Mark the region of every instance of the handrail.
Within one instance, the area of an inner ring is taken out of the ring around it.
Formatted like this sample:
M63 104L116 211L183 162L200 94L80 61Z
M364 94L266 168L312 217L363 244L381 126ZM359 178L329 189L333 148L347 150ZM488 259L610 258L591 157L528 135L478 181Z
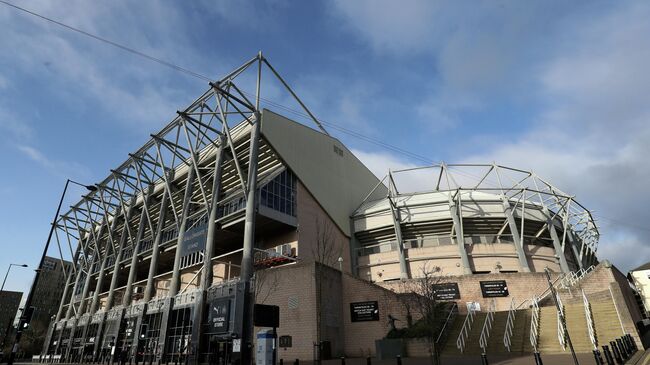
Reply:
M539 326L539 322L540 310L537 298L533 297L531 300L532 304L532 309L530 337L530 341L535 353L538 352L537 345L538 347Z
M489 340L490 333L494 319L495 301L493 300L489 306L481 333L479 340L479 344L482 350L482 353L485 354L488 343L488 338Z
M532 298L535 298L539 304L539 302L540 302L551 294L551 292L550 287L547 286L544 291L543 291L538 295L536 295ZM560 275L551 282L551 286L555 286L555 284L563 278L566 274L561 273ZM521 308L526 302L531 301L531 306L532 304L532 299L527 299L523 301L514 309L521 309Z
M441 338L443 338L443 334L444 334L446 338L446 335L451 328L451 325L455 319L458 313L458 306L456 302L454 302L452 308L451 308L444 324L436 340L436 344L440 343Z
M567 289L578 283L581 280L588 274L594 270L595 266L593 265L585 269L581 269L577 271L566 273L561 273L557 278L552 281L551 286L562 289ZM551 290L550 287L546 287L544 291L543 291L538 295L536 297L539 303L551 294ZM520 309L526 303L532 300L530 299L526 299L519 304L515 309Z
M617 316L620 326L621 326L622 334L625 335L626 333L624 326L622 322L620 313L617 305L612 291L611 286L609 288L610 296L612 300Z
M503 342L506 349L510 352L511 342L511 338L513 334L513 330L516 313L515 307L515 299L513 298L510 305L506 322L506 325L503 338Z
M590 304L583 290L582 289L582 294L585 311L585 315L588 329L589 337L594 347L594 350L598 350L598 345L597 338L594 327L593 318L591 310Z
M474 307L469 305L469 302L467 305L468 313L465 319L456 343L457 347L460 351L462 353L465 347L465 340L469 335L469 331L471 328L474 318Z
M556 298L558 306L557 317L557 324L558 322L557 330L558 340L564 351L566 351L566 330L564 320L565 316L564 315L564 307L559 294L556 294Z

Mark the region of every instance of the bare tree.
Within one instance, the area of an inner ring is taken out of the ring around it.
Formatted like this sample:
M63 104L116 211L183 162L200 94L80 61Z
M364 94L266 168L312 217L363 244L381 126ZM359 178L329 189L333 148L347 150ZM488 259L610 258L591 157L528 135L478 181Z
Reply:
M279 286L279 279L277 271L271 268L257 268L254 273L255 297L255 303L260 304L264 304L268 299L271 294L276 291Z
M401 282L401 290L403 294L399 296L410 313L411 309L419 318L418 322L420 322L426 330L424 332L429 348L431 363L434 365L440 364L440 349L438 349L436 341L438 336L439 329L445 320L446 302L439 301L436 292L436 285L441 282L440 271L439 267L431 265L427 262L422 266L419 277L406 281Z

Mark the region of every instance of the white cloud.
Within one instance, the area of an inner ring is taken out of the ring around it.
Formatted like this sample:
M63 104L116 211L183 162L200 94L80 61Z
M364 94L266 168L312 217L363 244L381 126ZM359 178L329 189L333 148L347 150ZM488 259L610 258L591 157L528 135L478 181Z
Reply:
M91 175L89 169L81 164L74 162L53 160L40 151L36 148L28 145L21 144L16 146L18 150L31 160L47 170L54 175L65 178L74 177L78 177L85 178Z

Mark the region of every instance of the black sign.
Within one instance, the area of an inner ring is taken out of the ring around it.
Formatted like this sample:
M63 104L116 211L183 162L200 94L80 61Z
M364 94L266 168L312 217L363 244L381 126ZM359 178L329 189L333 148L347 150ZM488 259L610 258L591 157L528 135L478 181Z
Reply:
M505 280L498 280L496 281L480 281L481 290L483 298L498 297L505 297L509 296L508 288Z
M181 256L185 256L198 251L204 250L207 237L207 225L204 224L199 226L193 227L187 230L184 235L181 247Z
M279 327L279 306L270 305L254 304L254 325L261 327L270 327L275 328Z
M213 301L210 305L209 313L208 317L209 325L213 333L224 333L228 332L229 328L230 318L230 308L231 298L221 298Z
M283 336L280 336L278 342L279 340L279 347L283 348L287 348L292 347L292 337L287 335Z
M362 302L350 303L350 307L351 319L352 322L373 321L379 321L378 301L368 301L366 302Z
M439 284L434 284L433 287L434 296L436 300L444 301L460 299L459 287L457 283L441 283Z

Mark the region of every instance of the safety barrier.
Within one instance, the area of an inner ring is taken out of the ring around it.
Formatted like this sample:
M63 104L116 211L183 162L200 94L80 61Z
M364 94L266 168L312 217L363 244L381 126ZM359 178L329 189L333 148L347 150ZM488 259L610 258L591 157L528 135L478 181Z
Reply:
M469 332L473 323L474 317L474 306L467 304L468 313L464 321L459 335L456 342L457 347L461 353L464 351L465 345L465 341L469 335Z
M535 353L538 353L539 326L540 316L540 310L537 298L535 297L531 298L532 305L532 310L530 332L530 342L533 349Z
M458 313L458 305L454 301L452 308L451 308L444 324L436 340L436 344L440 344L441 342L445 340L448 334L451 330L453 324Z
M577 271L571 272L563 276L559 283L558 287L561 289L567 289L572 287L588 274L594 270L595 266L593 265L585 269L581 269Z
M503 339L503 343L506 349L510 352L511 350L511 338L513 334L513 330L516 312L515 307L515 300L514 297L511 301L510 307L508 313Z
M567 333L566 328L566 324L564 323L565 315L564 311L564 307L559 294L556 294L556 298L558 307L557 316L557 324L558 322L557 331L558 341L562 348L566 351L566 346L567 342L566 335Z
M482 350L482 353L485 354L488 343L488 341L494 320L494 313L496 305L495 301L493 300L488 308L488 309L484 323L479 340L479 344Z

